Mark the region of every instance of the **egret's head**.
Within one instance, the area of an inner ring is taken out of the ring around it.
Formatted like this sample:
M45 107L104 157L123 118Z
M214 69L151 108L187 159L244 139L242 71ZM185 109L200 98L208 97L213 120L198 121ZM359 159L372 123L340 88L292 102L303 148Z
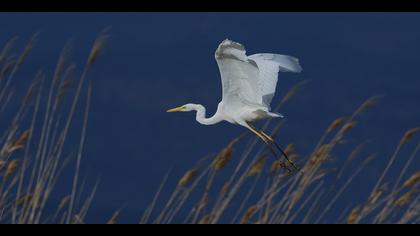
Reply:
M174 108L167 110L167 112L188 112L194 110L195 110L195 106L197 105L194 104L185 104L185 105Z

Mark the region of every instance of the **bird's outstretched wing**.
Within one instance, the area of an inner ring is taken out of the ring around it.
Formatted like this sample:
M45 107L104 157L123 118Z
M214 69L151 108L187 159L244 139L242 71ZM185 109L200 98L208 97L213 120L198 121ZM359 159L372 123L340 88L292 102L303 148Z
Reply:
M259 72L257 64L247 58L245 48L240 44L227 39L220 44L215 53L215 57L220 71L222 83L222 90L223 97L222 101L232 104L238 102L245 102L253 104L261 104L261 95L258 82L258 76Z
M260 91L262 96L262 102L264 106L270 107L271 101L275 94L279 71L284 72L301 72L302 68L299 63L298 59L290 56L284 55L264 53L259 54L255 54L248 57L249 59L254 61L257 65L259 70L259 75L258 79L260 87Z
M299 72L302 70L297 59L289 56L273 54L255 54L248 57L244 47L240 44L227 39L221 43L216 51L215 56L221 75L223 91L223 101L226 103L235 103L239 102L258 105L270 109L270 103L275 93L278 74L279 71L290 72Z

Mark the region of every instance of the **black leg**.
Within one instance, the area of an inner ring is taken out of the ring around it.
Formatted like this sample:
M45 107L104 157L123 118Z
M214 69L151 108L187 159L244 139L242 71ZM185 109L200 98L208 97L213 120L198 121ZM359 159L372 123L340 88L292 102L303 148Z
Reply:
M281 152L282 156L284 156L288 163L292 165L296 170L300 170L296 165L295 163L291 161L287 155L276 141L271 137L262 131L260 131L254 127L250 124L248 122L248 124L251 128L257 132L267 140L266 143L269 142L272 144L274 144L277 149Z
M248 124L249 126L248 128L260 138L267 146L275 159L275 160L280 162L280 166L287 170L288 172L292 172L291 171L281 160L281 155L279 158L272 146L273 142L272 142L271 138L268 138L258 130L254 127L252 125ZM286 158L288 161L287 155ZM283 151L282 153L284 153Z

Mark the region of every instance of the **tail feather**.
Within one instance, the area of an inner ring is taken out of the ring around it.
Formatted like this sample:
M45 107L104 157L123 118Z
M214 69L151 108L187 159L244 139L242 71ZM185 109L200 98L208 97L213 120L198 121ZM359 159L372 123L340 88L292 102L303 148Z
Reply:
M273 112L270 112L268 113L271 117L276 118L284 118L284 116L282 114Z

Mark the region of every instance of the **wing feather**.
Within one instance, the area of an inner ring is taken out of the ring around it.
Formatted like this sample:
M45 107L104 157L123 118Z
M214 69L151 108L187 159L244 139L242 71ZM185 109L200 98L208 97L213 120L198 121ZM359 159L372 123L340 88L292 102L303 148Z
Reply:
M262 103L269 108L273 97L274 97L276 89L278 78L278 72L301 72L302 68L299 63L298 59L290 56L277 54L262 53L260 54L255 54L248 57L251 60L255 61L259 69L259 79L262 99Z
M254 104L261 104L261 96L259 87L258 76L259 72L258 67L255 62L250 60L247 58L245 49L241 44L228 40L224 40L219 46L215 53L215 57L221 74L223 92L223 100L227 103L234 103L243 101Z
M300 72L302 69L297 58L291 56L275 54L264 53L247 56L245 48L239 43L226 39L220 44L215 53L215 57L221 74L223 93L223 101L228 104L245 103L264 107L269 111L271 101L275 94L279 71L286 72Z

